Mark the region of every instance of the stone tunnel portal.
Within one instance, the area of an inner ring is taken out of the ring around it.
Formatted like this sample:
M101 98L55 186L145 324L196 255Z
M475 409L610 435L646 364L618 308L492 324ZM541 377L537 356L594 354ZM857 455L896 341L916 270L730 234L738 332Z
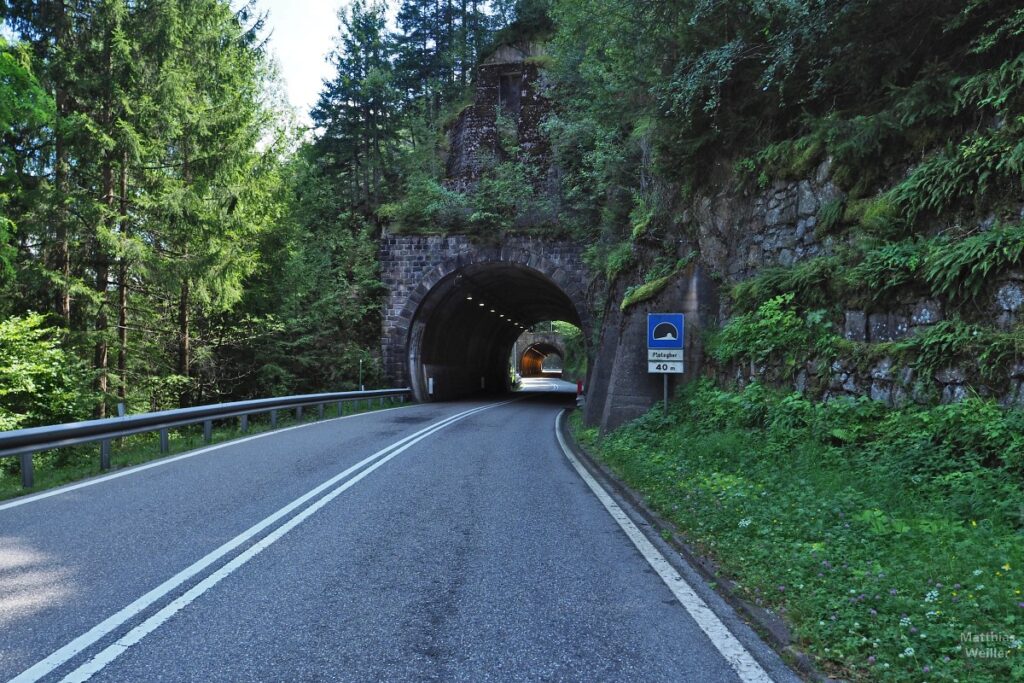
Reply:
M504 262L467 264L440 280L424 297L416 311L409 329L408 350L408 369L411 385L418 400L442 400L480 392L504 392L511 388L509 358L516 341L525 330L539 322L551 320L565 321L580 327L584 325L583 316L567 293L547 275L526 265Z
M552 376L561 374L563 355L562 351L554 345L546 342L538 342L531 345L524 350L519 360L520 376L527 377Z

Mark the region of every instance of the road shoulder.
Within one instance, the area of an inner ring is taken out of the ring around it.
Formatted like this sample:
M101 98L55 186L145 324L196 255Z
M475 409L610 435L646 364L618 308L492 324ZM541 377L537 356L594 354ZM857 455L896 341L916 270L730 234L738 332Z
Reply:
M568 417L572 411L566 410L558 421L556 428L567 446L590 474L606 491L674 568L725 624L733 634L774 679L778 675L780 665L790 672L794 670L805 680L828 682L838 681L817 671L810 657L794 645L787 625L777 616L743 599L729 579L721 575L718 565L711 559L698 553L677 530L674 525L649 507L638 493L625 484L607 467L580 445L572 433Z

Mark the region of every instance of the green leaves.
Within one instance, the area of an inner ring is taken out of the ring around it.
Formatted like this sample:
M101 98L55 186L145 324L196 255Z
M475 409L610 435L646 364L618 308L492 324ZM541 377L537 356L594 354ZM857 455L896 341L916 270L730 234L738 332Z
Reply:
M793 303L795 294L787 293L768 299L753 312L735 316L729 320L723 328L709 340L708 349L718 363L750 362L756 364L781 363L783 371L787 376L792 375L798 366L811 358L828 355L831 351L831 346L836 337L822 311L812 311L804 316L798 314Z
M44 317L38 314L29 314L24 317L13 317L0 321L0 431L32 426L55 424L84 419L90 404L89 375L82 362L62 345L64 334L60 329L47 327Z

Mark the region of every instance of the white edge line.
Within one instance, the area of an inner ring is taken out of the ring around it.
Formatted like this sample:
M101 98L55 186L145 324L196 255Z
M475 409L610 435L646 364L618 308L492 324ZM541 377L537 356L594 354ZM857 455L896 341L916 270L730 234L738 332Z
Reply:
M165 465L227 447L241 444L256 439L275 434L279 434L295 429L373 414L378 414L412 406L410 405L375 410L305 423L268 431L204 447L174 456L159 458L153 461L127 467L110 474L93 477L81 482L64 485L45 491L16 498L4 503L0 503L0 511L16 507L54 496L106 482L153 468Z
M174 600L62 679L62 683L80 683L86 681L171 618L178 612L281 538L319 510L374 471L417 443L454 423L484 410L506 404L499 403L459 414L443 423L432 425L429 431L396 449L309 506Z
M495 404L467 410L439 421L385 447L319 485L207 554L202 558L149 591L145 594L10 680L9 683L25 683L38 680L47 675L137 615L170 592L265 529L363 466L418 437L432 430L480 410L504 404Z
M767 673L711 609L638 528L611 496L580 462L568 446L560 432L566 411L562 410L556 418L555 425L556 436L564 454L569 462L659 576L744 683L774 683Z

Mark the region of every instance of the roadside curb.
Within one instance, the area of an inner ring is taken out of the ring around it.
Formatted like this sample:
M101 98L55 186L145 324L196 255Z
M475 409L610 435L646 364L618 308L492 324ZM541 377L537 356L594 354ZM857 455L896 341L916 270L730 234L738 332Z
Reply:
M812 658L793 644L789 629L782 619L742 598L733 581L719 574L720 569L717 563L697 552L676 529L674 525L648 506L641 496L624 483L608 468L594 457L576 441L566 419L562 421L562 436L587 470L604 485L626 500L645 520L655 530L661 532L662 536L723 600L736 610L742 618L750 624L784 660L790 662L806 679L822 683L843 683L842 679L831 678L819 671L813 662ZM664 532L670 535L665 539Z

